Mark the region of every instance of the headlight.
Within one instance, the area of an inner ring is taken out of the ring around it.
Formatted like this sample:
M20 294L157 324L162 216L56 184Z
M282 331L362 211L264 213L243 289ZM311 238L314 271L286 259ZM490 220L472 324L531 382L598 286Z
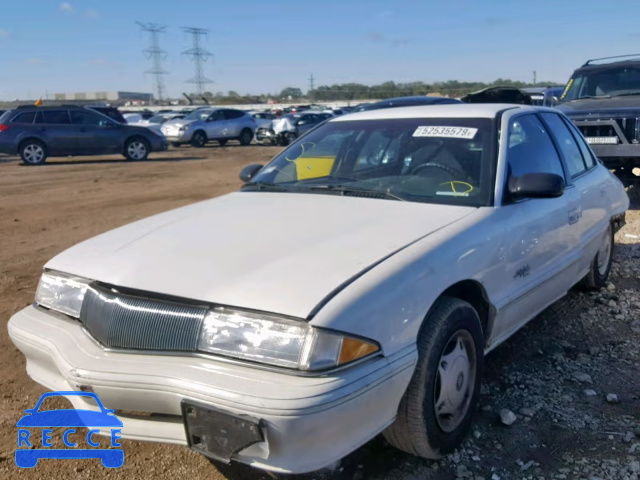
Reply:
M198 342L198 350L273 365L304 370L321 370L349 363L378 351L379 347L375 343L349 337L338 333L318 329L305 322L285 319L267 315L236 311L228 309L219 308L209 312L205 318Z
M62 313L77 318L79 317L82 304L89 281L83 278L78 277L53 271L45 271L41 276L36 293L35 302L39 305Z
M191 126L191 124L185 124L187 125L183 125L179 127L179 131L184 131L188 130Z

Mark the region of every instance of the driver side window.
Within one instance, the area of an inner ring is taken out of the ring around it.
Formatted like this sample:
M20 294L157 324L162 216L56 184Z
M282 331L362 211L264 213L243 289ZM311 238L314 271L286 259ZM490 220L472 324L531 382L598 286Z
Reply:
M552 173L564 177L561 161L559 156L547 130L537 116L531 114L517 117L511 120L509 127L507 156L508 172L510 176L518 177L530 173Z
M214 112L207 118L208 123L209 122L214 122L223 120L223 112L222 110L219 110Z

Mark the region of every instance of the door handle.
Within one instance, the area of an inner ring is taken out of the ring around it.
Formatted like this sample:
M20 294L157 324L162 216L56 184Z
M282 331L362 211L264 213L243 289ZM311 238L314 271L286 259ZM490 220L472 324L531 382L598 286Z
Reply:
M568 221L569 225L577 223L580 219L582 215L581 207L576 207L569 210L568 211Z

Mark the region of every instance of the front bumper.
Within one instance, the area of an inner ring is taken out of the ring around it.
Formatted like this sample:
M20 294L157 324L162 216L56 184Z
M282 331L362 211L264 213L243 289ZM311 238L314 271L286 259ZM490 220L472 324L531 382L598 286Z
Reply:
M224 362L205 356L178 356L124 353L106 350L97 344L76 321L60 318L31 305L14 315L8 323L10 338L27 358L27 372L35 381L53 390L94 390L107 408L112 408L123 422L122 437L132 439L187 444L182 412L182 402L208 406L235 416L258 418L264 427L265 440L233 454L231 459L276 472L302 473L319 469L343 457L379 433L394 420L400 400L411 378L417 356L415 348L411 347L389 357L378 357L351 368L321 376L302 376L258 369L245 365ZM75 408L93 408L81 397L69 397Z
M181 132L174 132L174 131L166 133L163 130L163 134L164 134L167 141L171 143L187 143L191 141L193 131L192 133L191 129Z

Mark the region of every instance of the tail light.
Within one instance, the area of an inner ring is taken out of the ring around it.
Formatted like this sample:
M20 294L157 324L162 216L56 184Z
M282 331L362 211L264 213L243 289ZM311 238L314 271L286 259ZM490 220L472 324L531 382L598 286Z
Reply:
M9 129L9 126L8 125L0 124L0 132L3 132Z

